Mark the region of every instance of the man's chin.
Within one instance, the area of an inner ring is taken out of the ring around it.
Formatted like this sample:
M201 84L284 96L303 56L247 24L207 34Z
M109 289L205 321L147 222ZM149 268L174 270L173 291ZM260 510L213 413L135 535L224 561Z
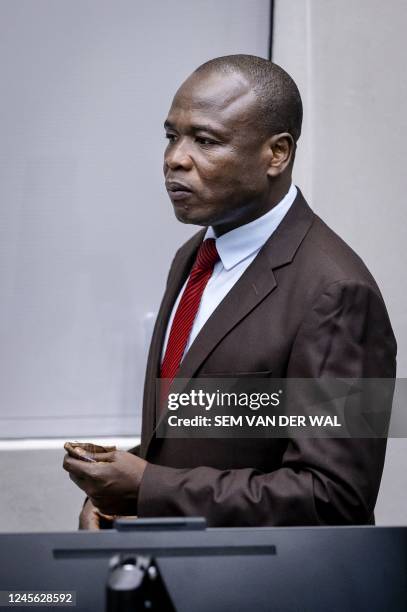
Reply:
M176 217L179 222L186 224L191 224L208 227L207 226L211 225L211 219L187 204L176 203L174 206L174 212Z

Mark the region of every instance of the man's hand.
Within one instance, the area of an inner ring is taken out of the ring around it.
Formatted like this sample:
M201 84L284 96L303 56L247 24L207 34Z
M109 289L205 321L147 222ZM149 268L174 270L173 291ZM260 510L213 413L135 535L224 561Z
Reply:
M102 514L98 508L97 509L89 498L88 498L84 504L79 517L79 530L85 530L96 531L104 529L109 529L113 527L113 521L120 515L110 515Z
M92 503L103 513L108 514L133 515L137 514L137 505L138 491L143 474L147 465L146 461L130 453L123 451L115 451L106 453L86 454L96 462L85 462L79 459L72 458L69 454L65 454L63 466L69 473L71 478L89 497Z
M88 530L95 531L100 529L100 525L99 520L100 516L96 508L93 504L90 499L87 499L83 507L79 516L79 530Z

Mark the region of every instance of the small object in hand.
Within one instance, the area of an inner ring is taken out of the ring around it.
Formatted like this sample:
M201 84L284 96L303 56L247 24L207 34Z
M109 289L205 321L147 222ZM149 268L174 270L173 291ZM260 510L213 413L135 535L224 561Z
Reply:
M115 446L104 446L98 445L91 443L83 443L75 441L73 442L66 442L64 445L64 449L74 458L89 462L97 462L97 459L89 456L89 453L97 455L97 453L104 453L111 452L117 450Z

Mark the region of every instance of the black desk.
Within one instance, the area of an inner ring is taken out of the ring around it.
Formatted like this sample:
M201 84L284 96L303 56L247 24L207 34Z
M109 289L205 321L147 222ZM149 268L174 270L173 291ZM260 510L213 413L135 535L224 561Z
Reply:
M290 528L210 529L201 531L120 533L115 531L33 534L0 534L0 590L72 590L77 592L76 612L103 612L105 603L105 588L109 559L118 552L125 550L155 557L177 609L183 612L233 611L320 612L403 612L407 610L407 527L348 527ZM24 607L18 610L39 610L47 608Z

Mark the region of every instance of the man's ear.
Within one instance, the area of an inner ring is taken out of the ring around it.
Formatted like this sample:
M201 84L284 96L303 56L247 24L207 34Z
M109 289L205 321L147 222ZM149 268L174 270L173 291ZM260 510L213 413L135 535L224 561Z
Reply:
M268 140L268 146L269 164L267 173L269 177L277 177L289 166L293 159L295 148L295 143L293 137L288 133L281 133L273 136Z

